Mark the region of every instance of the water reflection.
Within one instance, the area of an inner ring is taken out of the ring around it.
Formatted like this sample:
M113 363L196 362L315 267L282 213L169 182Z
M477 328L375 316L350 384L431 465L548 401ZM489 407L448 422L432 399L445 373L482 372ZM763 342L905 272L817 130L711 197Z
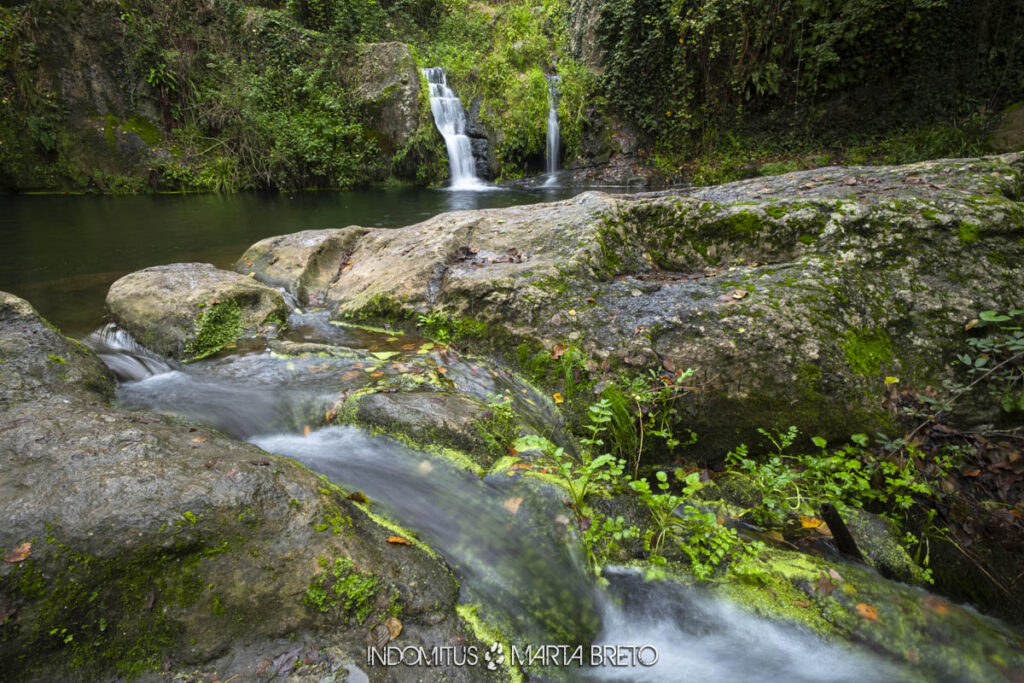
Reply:
M102 322L106 291L116 278L146 267L177 262L206 262L228 269L249 245L263 238L308 229L337 228L353 225L393 228L412 224L446 211L503 207L569 198L585 188L495 189L473 192L414 189L308 193L293 195L242 194L226 196L210 195L82 196L0 196L0 242L4 247L0 263L0 288L27 299L67 334L83 336Z

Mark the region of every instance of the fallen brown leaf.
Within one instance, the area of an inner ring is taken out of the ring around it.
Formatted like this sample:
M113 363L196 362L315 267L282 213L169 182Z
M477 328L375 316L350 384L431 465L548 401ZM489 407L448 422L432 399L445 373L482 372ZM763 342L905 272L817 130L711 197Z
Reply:
M348 499L353 501L365 504L371 504L370 500L364 493L357 491L350 493L347 497Z
M513 514L517 514L519 508L523 501L523 497L515 497L508 499L503 502L503 507L508 510Z
M31 554L32 542L25 542L15 548L7 555L2 559L7 563L16 563L21 562L28 558Z
M825 597L829 597L837 586L832 580L832 578L827 573L822 572L818 580L813 583L812 584L813 589Z
M389 617L384 622L390 634L391 641L395 639L401 634L403 627L402 621L394 617Z
M403 537L397 536L390 536L386 539L388 543L402 545L411 546L411 542Z
M930 610L939 615L946 615L949 611L949 603L938 596L932 595L928 595L923 599L922 604Z

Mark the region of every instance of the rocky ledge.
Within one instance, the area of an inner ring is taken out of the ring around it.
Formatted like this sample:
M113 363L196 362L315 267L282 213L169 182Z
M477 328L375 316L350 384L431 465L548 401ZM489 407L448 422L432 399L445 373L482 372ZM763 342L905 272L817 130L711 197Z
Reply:
M444 214L398 231L352 227L268 238L250 247L235 268L269 285L285 287L305 305L327 307L337 319L398 323L426 314L445 317L471 341L516 363L574 344L604 369L669 373L694 368L687 425L701 435L698 447L714 458L761 427L799 424L806 433L841 438L892 419L883 405L886 377L897 377L904 388L936 386L949 376L949 362L966 337L964 327L983 310L1008 310L1024 302L1024 209L1021 180L1024 156L1012 154L980 159L934 161L898 167L829 168L654 195L618 198L594 192L554 204Z
M68 680L69 673L90 680L143 676L142 680L212 680L229 671L257 681L290 671L299 659L308 675L340 676L353 667L365 667L366 645L400 623L399 645L429 645L474 639L455 612L458 584L444 563L424 547L386 542L395 532L373 520L366 507L293 461L228 438L212 430L151 413L125 411L108 405L113 377L93 353L54 330L23 300L0 292L0 558L0 677L4 680ZM411 668L369 669L371 680L412 680ZM465 669L437 670L449 680L466 680Z

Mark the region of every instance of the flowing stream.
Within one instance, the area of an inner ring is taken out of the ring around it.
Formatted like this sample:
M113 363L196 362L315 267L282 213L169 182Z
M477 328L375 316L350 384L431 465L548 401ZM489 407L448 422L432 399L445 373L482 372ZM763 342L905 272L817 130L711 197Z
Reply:
M436 126L444 138L448 155L451 179L451 190L476 190L489 188L478 178L470 139L466 134L466 117L461 101L448 84L445 70L441 67L429 67L422 70L429 86L429 100Z
M609 586L600 589L590 577L572 539L574 529L557 489L521 475L504 472L479 477L442 459L350 426L327 426L304 433L306 425L323 424L324 411L343 403L349 392L378 383L399 386L404 377L444 366L449 389L477 398L506 397L534 428L561 442L558 416L533 389L499 367L408 336L392 337L330 323L324 313L292 314L287 338L268 347L252 346L185 365L167 362L143 348L124 332L110 325L85 338L120 378L118 400L122 405L184 416L210 425L271 452L295 458L348 490L364 492L375 505L441 553L461 579L460 602L477 605L480 616L499 627L519 647L549 645L584 646L587 658L583 667L557 667L549 661L526 669L530 679L638 681L827 681L898 680L895 670L872 656L826 643L813 635L775 624L681 586L647 582L633 569L608 570ZM645 646L658 657L626 666L591 666L590 647ZM291 344L328 344L326 355L283 354ZM368 350L393 352L385 363Z

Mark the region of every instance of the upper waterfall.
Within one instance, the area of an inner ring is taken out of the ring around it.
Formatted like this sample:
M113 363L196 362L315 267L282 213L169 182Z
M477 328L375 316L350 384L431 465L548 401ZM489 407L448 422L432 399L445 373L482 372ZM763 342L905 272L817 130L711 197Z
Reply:
M558 89L559 77L556 75L549 77L549 108L547 124L546 169L549 177L546 184L550 185L556 183L556 175L559 169L560 153L560 132L558 114Z
M476 190L488 187L478 178L470 140L466 134L466 116L460 100L448 84L445 70L441 67L430 67L422 69L429 85L429 98L435 124L445 140L449 161L452 189L461 190Z

